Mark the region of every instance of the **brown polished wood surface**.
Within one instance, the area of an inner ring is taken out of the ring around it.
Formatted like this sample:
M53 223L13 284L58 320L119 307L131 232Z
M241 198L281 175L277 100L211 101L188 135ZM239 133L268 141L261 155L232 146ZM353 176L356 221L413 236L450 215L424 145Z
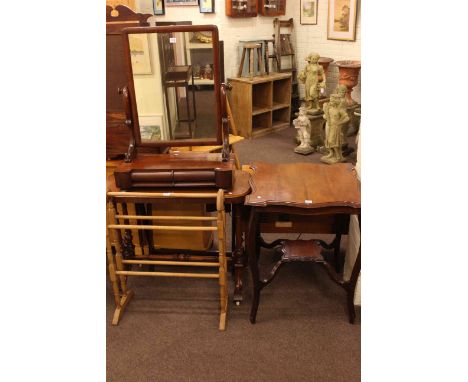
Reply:
M332 165L305 163L280 164L257 163L251 166L254 171L251 181L252 193L246 197L245 205L262 207L275 205L279 206L296 207L309 209L327 207L348 207L360 209L360 184L353 166L349 164L338 164Z
M127 152L132 133L125 123L126 117L122 95L118 92L127 84L127 79L125 67L123 41L121 30L132 26L149 26L148 19L153 15L137 13L123 5L117 5L114 10L112 6L106 6L106 158L116 158L123 155ZM119 14L113 15L113 11Z
M150 188L169 188L174 187L178 188L197 187L214 187L229 190L232 188L232 173L235 168L234 157L226 162L222 162L222 154L216 153L190 152L181 152L170 154L141 155L129 163L124 163L118 166L114 172L116 183L121 189Z
M250 183L249 185L250 174L247 172L239 170L234 170L233 175L233 186L231 190L225 193L225 202L229 204L244 202L243 201L245 197L250 191ZM123 191L115 184L115 179L112 171L120 165L115 161L108 161L108 167L106 186L106 192L116 192ZM188 189L180 190L168 189L167 191L176 193L179 192L183 193L188 192L213 192L213 189L194 189L186 188ZM158 189L159 193L165 191ZM142 191L148 192L146 189Z
M181 153L145 155L146 154L141 154L130 163L122 162L117 168L117 170L124 170L137 168L154 169L164 169L168 168L175 169L190 169L195 168L204 169L216 167L230 167L229 162L222 162L221 158L221 154L217 153L191 152L181 152Z

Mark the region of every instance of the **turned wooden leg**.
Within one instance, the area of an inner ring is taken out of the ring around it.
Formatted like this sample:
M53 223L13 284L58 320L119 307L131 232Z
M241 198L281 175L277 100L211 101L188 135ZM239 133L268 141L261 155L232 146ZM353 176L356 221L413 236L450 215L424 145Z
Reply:
M263 67L262 52L262 48L260 47L258 48L257 48L258 66L259 75L263 75L265 74L264 65Z
M245 254L243 248L242 216L242 205L233 205L232 212L233 231L232 240L234 245L232 251L232 261L234 277L234 282L235 286L233 298L236 304L239 305L243 299L243 275L245 267Z
M242 56L241 59L239 68L237 77L241 77L242 75L244 63L245 58L246 54L246 48L243 48Z
M338 233L335 238L333 242L334 252L334 265L336 272L340 273L342 269L341 260L341 255L340 251L341 243L341 235L342 234Z
M196 103L195 88L194 79L194 75L192 70L192 95L193 109L194 117L193 115L193 119L195 122L197 118ZM188 98L188 93L187 96Z
M232 256L229 271L230 269L231 275L234 279L235 271L235 260L236 256L235 252L237 247L236 242L237 239L236 234L236 227L237 223L235 217L234 206L231 206L231 252Z
M134 251L134 255L137 256L141 256L146 254L144 250L144 248L141 244L140 237L139 233L137 229L130 230L131 234L131 238L134 239L130 242L134 245L134 247L130 246L131 250ZM136 205L133 203L126 203L124 206L124 213L128 215L137 215ZM129 224L135 225L139 222L135 219L129 219ZM130 252L129 255L131 255Z
M268 59L269 53L268 46L268 42L265 41L264 59L265 65L265 71L268 76L269 73L269 57Z
M253 297L250 314L250 321L253 325L256 321L256 317L258 309L260 298L260 293L261 287L259 278L259 274L256 248L257 250L257 243L256 243L258 234L257 234L259 218L255 208L251 208L247 233L247 253L252 277L253 291Z
M112 250L112 246L108 234L106 237L107 240L106 247L108 262L108 266L109 276L111 283L114 297L114 301L116 306L119 306L120 302L120 291L117 276L115 272L116 271L115 266Z
M185 97L187 113L187 118L189 130L189 134L190 138L193 138L193 133L192 128L190 107L189 100L189 88L187 84L184 88L185 90Z
M119 230L113 229L107 237L107 252L109 271L109 275L111 280L114 296L114 300L116 307L112 321L112 325L118 325L121 317L126 307L134 294L133 291L127 289L126 280L125 276L117 276L116 270L123 270L121 250L121 235ZM115 209L113 203L109 201L108 218L110 223L116 223L115 214ZM111 234L116 240L116 254L113 256L111 241Z
M252 81L254 74L254 49L249 49L249 76Z

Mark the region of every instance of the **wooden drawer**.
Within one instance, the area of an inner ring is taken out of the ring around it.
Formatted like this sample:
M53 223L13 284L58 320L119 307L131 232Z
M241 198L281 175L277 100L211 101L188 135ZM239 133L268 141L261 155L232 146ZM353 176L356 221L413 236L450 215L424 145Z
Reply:
M260 223L260 232L265 233L307 233L326 234L335 233L348 234L349 216L343 215L330 215L312 216L300 215L278 214L269 213L261 216Z

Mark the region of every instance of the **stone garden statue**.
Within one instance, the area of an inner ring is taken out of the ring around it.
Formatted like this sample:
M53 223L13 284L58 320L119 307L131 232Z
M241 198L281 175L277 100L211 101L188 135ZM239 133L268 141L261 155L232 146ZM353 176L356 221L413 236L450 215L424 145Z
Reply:
M342 150L343 139L342 128L343 124L347 123L350 119L346 110L342 103L342 98L337 94L332 94L329 103L325 103L323 108L324 112L324 118L326 121L326 126L325 147L328 151L328 154L319 158L323 162L329 164L339 163L344 161Z
M213 71L210 64L206 64L205 66L204 73L204 78L207 79L213 79Z
M336 87L335 91L335 95L336 93L341 99L341 103L344 108L346 108L348 105L347 101L345 97L348 90L346 86L341 84L340 84Z
M306 114L306 109L303 105L299 109L299 114L297 118L293 120L293 126L297 129L300 142L300 145L295 148L293 152L306 155L311 153L315 150L311 145L310 137L310 133L311 125L309 119Z
M344 138L348 136L348 132L351 127L352 131L357 131L355 124L357 119L354 115L353 108L357 108L359 104L350 104L346 97L348 90L347 86L343 84L340 84L336 87L335 92L341 99L341 106L347 111L350 118L349 122L342 125L342 132ZM343 140L343 144L347 147L347 143Z
M323 67L318 63L320 55L316 53L312 53L307 56L306 60L308 63L304 69L300 72L298 77L299 81L305 84L305 96L306 106L309 113L314 113L320 111L319 104L320 91L326 87L326 78Z

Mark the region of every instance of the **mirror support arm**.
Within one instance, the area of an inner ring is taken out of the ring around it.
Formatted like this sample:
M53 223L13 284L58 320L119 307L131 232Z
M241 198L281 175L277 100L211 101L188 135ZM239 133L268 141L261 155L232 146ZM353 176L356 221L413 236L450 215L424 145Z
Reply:
M125 155L125 162L132 162L136 154L136 149L134 133L132 118L130 100L128 88L127 86L122 87L124 88L119 88L118 91L122 96L123 100L126 118L125 125L129 128L130 132L130 140L128 149Z
M222 154L222 161L227 162L230 156L229 139L229 118L227 114L226 101L227 94L227 90L231 90L233 86L229 83L221 83L221 102L222 124L223 143Z

